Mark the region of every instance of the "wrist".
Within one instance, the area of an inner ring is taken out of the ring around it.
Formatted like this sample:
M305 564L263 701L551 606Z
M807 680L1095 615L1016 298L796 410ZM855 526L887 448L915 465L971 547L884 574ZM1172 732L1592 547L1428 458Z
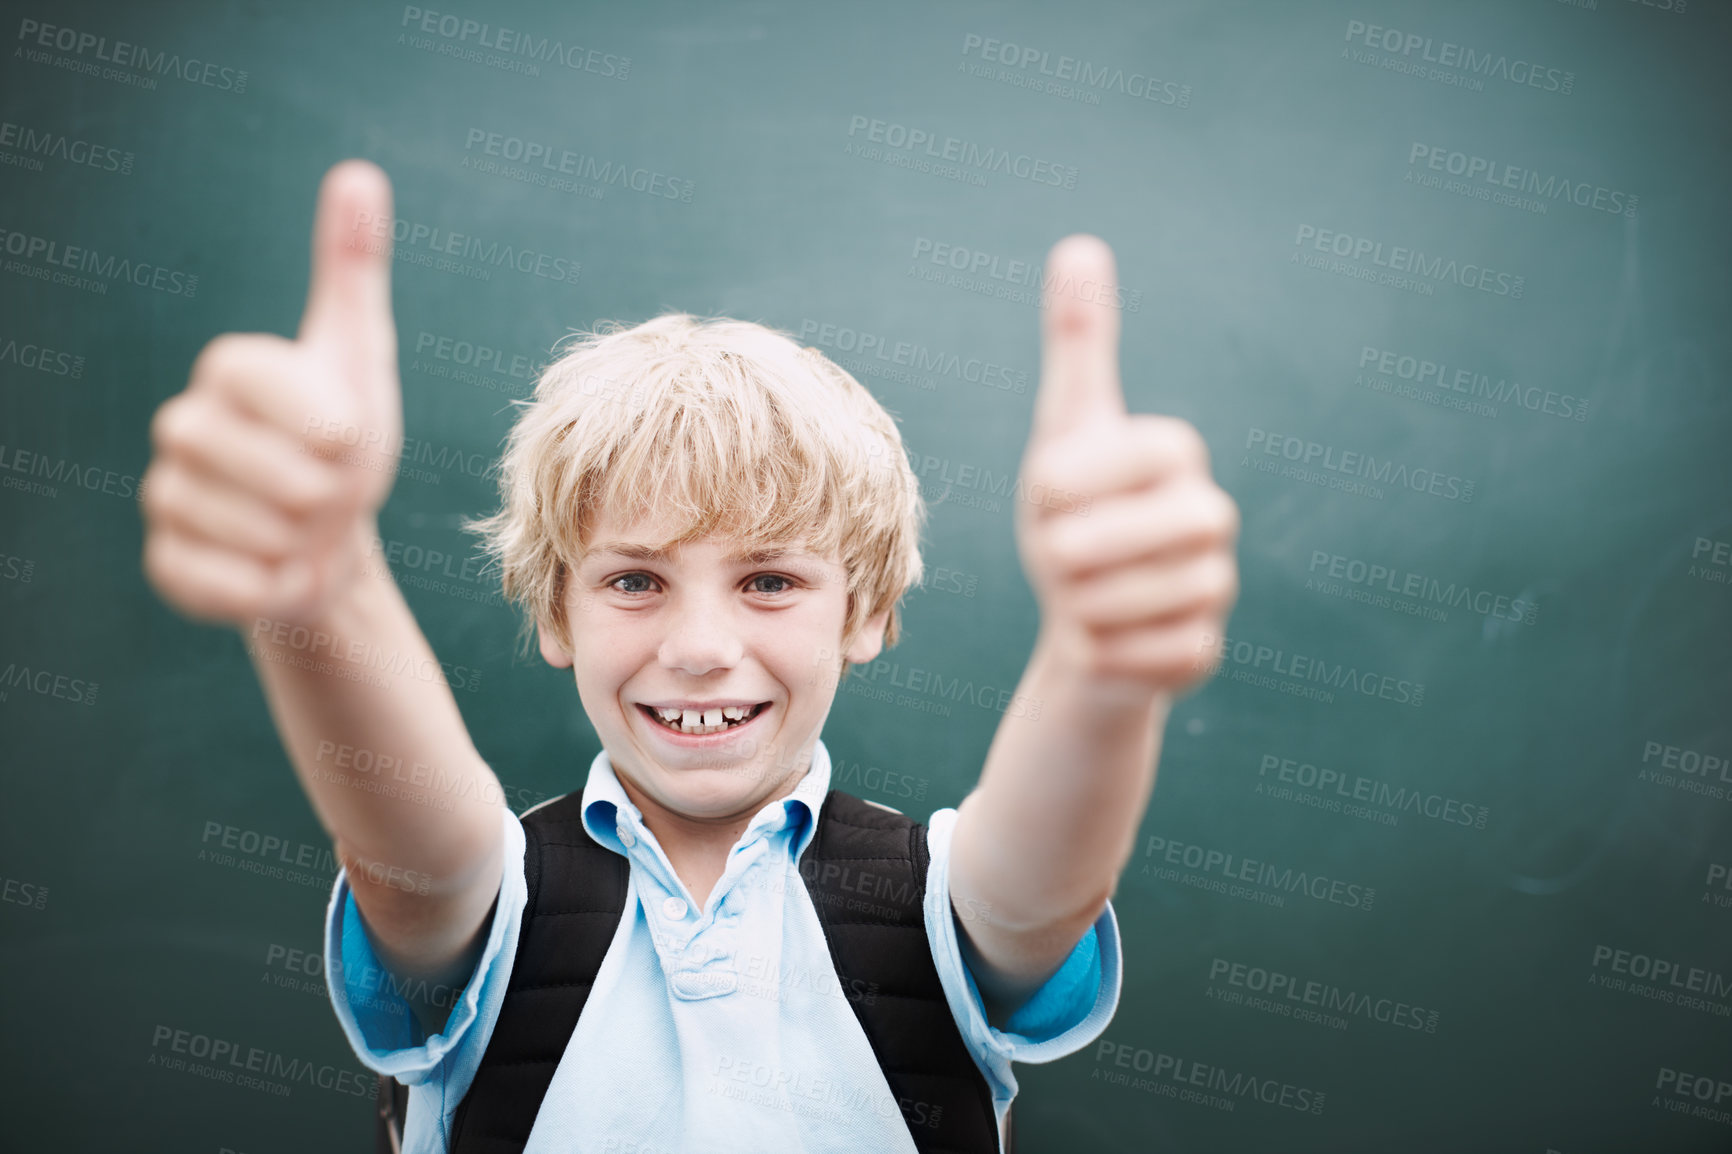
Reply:
M1175 696L1171 692L1142 679L1117 676L1100 671L1089 659L1090 650L1082 640L1043 621L1038 634L1029 667L1041 670L1041 679L1049 685L1074 695L1080 708L1096 714L1114 716L1159 714L1163 719L1170 710Z
M382 551L376 519L369 515L355 519L326 563L330 585L312 606L299 613L260 614L236 623L247 644L280 649L306 649L308 637L320 641L350 637L369 622L377 620L381 609L392 597L400 597Z

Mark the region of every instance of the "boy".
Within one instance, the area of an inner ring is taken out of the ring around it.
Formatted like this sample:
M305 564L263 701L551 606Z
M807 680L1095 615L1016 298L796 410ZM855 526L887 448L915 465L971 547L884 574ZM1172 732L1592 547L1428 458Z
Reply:
M1119 998L1119 943L1109 898L1135 843L1172 697L1211 667L1236 590L1237 508L1212 482L1203 440L1183 421L1126 414L1117 374L1112 255L1092 237L1063 240L1049 259L1041 384L1015 517L1020 556L1042 610L1034 652L970 796L921 827L840 794L827 798L831 762L818 735L845 672L897 641L900 597L920 580L923 507L894 422L862 386L819 354L761 326L672 315L584 341L546 370L513 428L502 464L503 508L477 528L550 665L568 669L603 744L582 791L514 816L472 743L431 651L387 571L368 565L403 433L388 271L389 183L375 166L350 160L325 176L314 229L312 286L298 339L226 333L200 353L189 386L154 418L143 568L162 596L185 614L241 628L295 772L343 862L327 917L327 970L339 1022L364 1063L411 1086L404 1149L681 1151L1001 1149L1017 1061L1048 1061L1079 1049L1104 1031ZM593 907L595 958L572 979L529 982L515 967L567 964L570 895L617 878L614 904ZM506 1048L541 1027L556 1059L520 1099ZM328 751L346 747L411 771L425 793L334 768ZM851 865L803 872L806 856L847 837L870 848ZM858 866L884 860L885 877L915 880L886 896ZM955 1051L969 1068L918 1069L923 1055ZM910 974L907 987L879 989L860 974ZM481 1131L520 1122L514 1138Z

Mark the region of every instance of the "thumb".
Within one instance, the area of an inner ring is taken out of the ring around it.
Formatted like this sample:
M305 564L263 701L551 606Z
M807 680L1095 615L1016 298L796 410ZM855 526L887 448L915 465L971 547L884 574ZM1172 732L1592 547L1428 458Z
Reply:
M1108 244L1089 234L1073 234L1056 243L1048 257L1043 288L1041 381L1036 395L1031 442L1057 437L1088 425L1125 417L1127 411L1119 374L1120 323L1115 260Z
M373 391L381 379L390 379L396 372L396 333L391 307L392 188L384 171L370 162L353 158L333 166L321 181L313 233L311 282L298 340L326 354L348 374L348 386Z

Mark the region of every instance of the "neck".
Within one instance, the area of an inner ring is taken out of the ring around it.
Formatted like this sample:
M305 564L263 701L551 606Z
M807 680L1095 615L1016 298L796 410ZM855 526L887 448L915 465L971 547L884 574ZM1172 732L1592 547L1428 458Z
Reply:
M709 896L725 869L728 856L756 814L765 806L791 795L811 769L809 759L801 770L789 773L772 792L753 798L735 812L717 815L698 815L677 811L661 803L615 766L615 775L627 797L636 806L644 822L663 849L672 868L699 906L707 908Z

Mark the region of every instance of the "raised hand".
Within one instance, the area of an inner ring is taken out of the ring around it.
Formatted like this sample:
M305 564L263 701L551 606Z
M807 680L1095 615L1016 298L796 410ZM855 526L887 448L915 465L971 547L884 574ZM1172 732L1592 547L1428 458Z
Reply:
M1103 684L1120 683L1130 691L1176 694L1202 679L1218 659L1221 635L1239 589L1235 550L1240 520L1236 503L1212 481L1207 444L1192 425L1176 418L1127 412L1119 371L1120 322L1115 262L1106 243L1080 233L1060 241L1049 254L1044 295L1041 381L1021 472L1024 499L1016 504L1018 552L1041 609L1041 639L1067 668Z
M332 167L321 182L314 229L309 294L297 340L266 333L226 333L209 342L196 359L187 388L161 405L150 424L154 455L143 480L144 572L162 599L192 618L238 626L260 617L301 622L314 618L354 583L376 531L376 514L391 490L402 442L402 408L389 266L392 192L384 172L366 161L350 160Z

